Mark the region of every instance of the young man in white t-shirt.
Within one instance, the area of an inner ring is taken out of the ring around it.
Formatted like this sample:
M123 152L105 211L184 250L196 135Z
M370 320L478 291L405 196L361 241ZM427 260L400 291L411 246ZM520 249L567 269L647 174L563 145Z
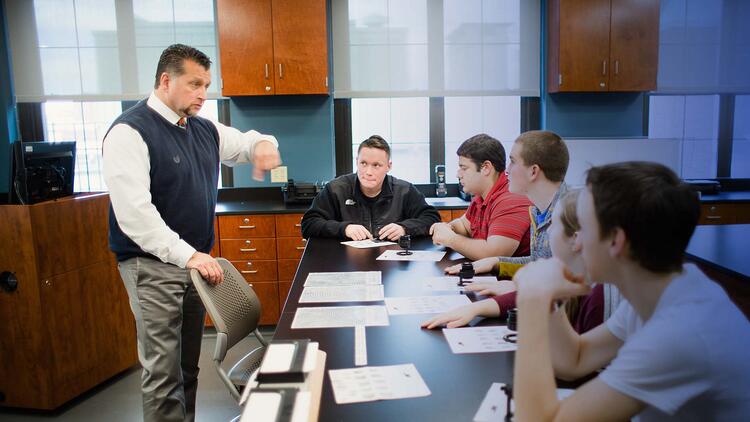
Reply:
M557 306L559 300L588 293L589 288L581 275L572 274L560 261L553 259L537 261L521 269L513 279L518 284L519 332L514 379L514 391L517 420L545 421L550 420L596 421L636 419L646 421L729 421L748 420L750 411L750 324L721 288L692 265L683 265L684 253L699 217L699 205L696 195L668 168L655 163L629 162L596 167L589 170L585 189L580 195L577 208L581 229L578 235L588 280L615 284L626 299L608 321L583 335L577 335ZM554 378L575 379L605 367L598 377L588 382L563 401L557 401Z

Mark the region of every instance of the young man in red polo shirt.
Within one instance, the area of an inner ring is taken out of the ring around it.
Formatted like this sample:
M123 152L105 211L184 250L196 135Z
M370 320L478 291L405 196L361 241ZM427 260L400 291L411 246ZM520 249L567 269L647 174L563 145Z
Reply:
M430 229L434 244L446 246L473 260L494 256L525 256L529 254L529 232L530 222L528 209L532 205L526 196L510 193L508 178L505 172L505 150L499 141L485 134L478 134L461 143L457 151L459 162L457 176L465 191L475 196L465 214L449 223L434 223Z

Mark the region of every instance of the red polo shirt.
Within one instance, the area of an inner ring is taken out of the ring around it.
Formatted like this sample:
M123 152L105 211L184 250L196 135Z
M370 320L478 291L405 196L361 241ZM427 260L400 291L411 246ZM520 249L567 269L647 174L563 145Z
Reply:
M491 236L503 236L521 242L512 256L530 256L530 225L529 208L532 204L527 197L509 192L509 182L506 174L502 173L484 200L478 194L473 199L465 214L470 224L472 237L476 239L486 239Z

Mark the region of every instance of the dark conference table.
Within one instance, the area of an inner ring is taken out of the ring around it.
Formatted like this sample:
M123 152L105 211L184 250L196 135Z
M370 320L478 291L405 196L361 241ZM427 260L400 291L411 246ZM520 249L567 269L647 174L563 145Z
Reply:
M328 352L319 417L319 421L379 421L394 420L465 421L472 420L492 382L512 383L514 352L466 354L454 355L440 330L425 330L420 328L420 323L431 316L427 314L389 316L390 326L366 327L367 366L377 366L414 363L432 394L426 397L338 405L335 401L328 373L329 369L354 368L354 328L290 329L297 307L311 306L383 305L383 302L319 303L297 304L308 272L341 271L381 271L385 297L417 296L450 293L423 291L421 286L423 277L443 275L443 268L459 261L450 261L451 251L439 262L419 262L375 261L385 249L400 249L396 245L367 249L357 249L341 245L339 240L314 238L309 240L274 335L274 339L308 338L318 342L321 350ZM445 248L433 246L430 238L419 238L411 241L414 250L441 250ZM471 324L490 325L501 323L498 319L477 319Z

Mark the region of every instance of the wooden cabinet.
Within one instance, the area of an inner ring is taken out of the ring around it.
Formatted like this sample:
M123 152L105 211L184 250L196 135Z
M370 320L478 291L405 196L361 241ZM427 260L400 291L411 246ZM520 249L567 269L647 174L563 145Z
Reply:
M222 92L223 96L302 94L328 94L328 44L326 0L217 0L217 20L221 66Z
M547 75L548 92L642 91L647 91L656 89L658 59L659 0L549 0L548 4Z
M464 210L452 210L451 213L451 218L454 219L460 218L465 214L466 210L467 209L462 209Z
M451 221L452 221L452 217L451 210L438 210L438 212L440 216L442 222L446 222L447 223Z
M278 255L279 293L279 305L282 309L287 297L302 255L306 245L306 240L302 238L301 231L301 221L303 214L287 214L285 215L276 215Z
M750 204L746 203L709 203L701 205L701 213L698 225L704 225L735 224L750 224Z
M137 363L136 331L125 288L120 279L114 258L108 247L108 219L109 199L106 193L61 199L28 206L0 206L0 239L6 247L0 248L0 270L14 273L18 281L15 291L0 290L0 357L0 406L52 410Z

